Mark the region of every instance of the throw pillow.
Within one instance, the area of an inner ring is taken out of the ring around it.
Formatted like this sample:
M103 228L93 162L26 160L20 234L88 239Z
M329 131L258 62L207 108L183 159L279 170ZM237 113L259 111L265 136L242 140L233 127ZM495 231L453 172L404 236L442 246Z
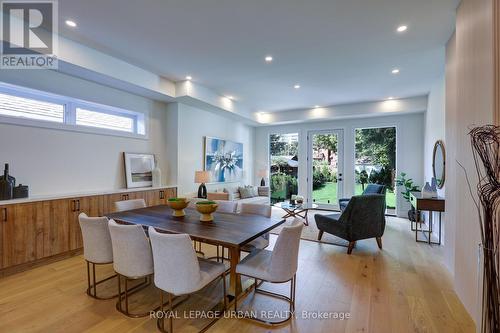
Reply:
M252 189L248 187L239 187L239 191L241 199L244 199L253 197L253 189Z

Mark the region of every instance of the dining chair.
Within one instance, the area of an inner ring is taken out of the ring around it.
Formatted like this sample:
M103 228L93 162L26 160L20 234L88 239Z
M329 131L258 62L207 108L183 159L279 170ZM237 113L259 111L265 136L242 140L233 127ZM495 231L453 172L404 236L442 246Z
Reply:
M142 226L138 225L132 225L118 224L112 219L108 222L113 252L113 267L118 276L118 294L117 310L126 315L133 318L148 316L150 312L140 313L131 313L129 310L129 296L138 291L150 285L150 278L154 271L151 246ZM133 288L128 289L128 280L146 279L145 281ZM121 281L124 278L124 290L122 294ZM123 302L125 302L125 309L123 309Z
M223 289L223 311L226 311L226 270L224 264L211 261L206 259L198 258L191 244L191 238L186 234L169 234L157 232L153 227L149 227L149 233L152 247L154 267L155 271L154 280L156 287L160 289L160 297L161 311L166 314L157 318L157 327L162 332L166 332L173 333L173 296L189 295L202 289L218 279L222 279ZM168 298L168 305L167 309L168 313L164 312L163 301L164 293L166 293ZM219 318L215 318L200 331L202 332L212 325ZM165 316L169 317L169 331L165 330Z
M236 213L236 208L237 210L238 203L234 201L222 200L213 200L218 204L217 211L217 212L222 213Z
M252 278L254 279L254 292L284 300L289 303L289 311L286 319L274 322L260 318L255 315L248 316L249 311L244 314L244 317L262 323L270 325L276 325L284 323L290 319L295 308L295 299L296 273L298 266L298 257L301 233L303 226L303 220L296 218L291 224L283 227L279 235L275 245L273 251L263 250L252 252L241 261L236 267L237 274ZM258 288L257 280L273 283L285 283L290 282L290 296L283 295L264 290ZM235 312L237 312L237 296L234 305Z
M115 212L119 212L136 209L143 208L147 207L144 199L131 199L133 200L128 200L118 201L114 203L114 208Z
M240 214L245 214L258 215L263 216L269 218L271 217L272 210L271 206L267 205L260 204L244 203L240 203ZM255 250L259 250L264 249L269 246L269 233L267 233L261 236L254 240L242 246L241 250L245 252L251 252Z
M117 294L106 297L97 296L97 286L102 283L118 276L115 274L96 282L96 265L103 265L113 263L113 254L110 234L108 226L108 219L105 217L88 217L85 213L81 213L78 217L83 239L84 258L87 265L87 277L88 287L86 291L86 294L96 299L103 300L111 299L118 296ZM91 280L91 272L92 274L92 283Z

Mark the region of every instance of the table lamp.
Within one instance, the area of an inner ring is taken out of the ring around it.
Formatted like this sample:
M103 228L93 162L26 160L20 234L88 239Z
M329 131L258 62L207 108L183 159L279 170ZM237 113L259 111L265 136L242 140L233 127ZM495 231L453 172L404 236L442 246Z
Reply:
M267 169L260 169L258 173L258 177L261 177L261 181L260 186L265 186L265 177L267 177Z
M208 171L195 171L195 177L194 182L196 183L200 183L200 185L198 191L198 198L202 198L206 199L207 197L207 190L205 184L206 183L210 181L210 172Z

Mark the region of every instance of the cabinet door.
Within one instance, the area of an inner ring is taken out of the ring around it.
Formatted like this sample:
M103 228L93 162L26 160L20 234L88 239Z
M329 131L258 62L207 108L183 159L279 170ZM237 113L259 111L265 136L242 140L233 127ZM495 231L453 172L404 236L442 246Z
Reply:
M46 257L62 253L69 251L69 228L72 210L75 207L76 203L70 200L64 199L59 200L54 200L49 202L50 208L50 217L46 220L45 225L44 250L44 255Z
M69 246L70 250L73 250L83 248L83 242L81 230L78 217L80 213L84 213L90 217L95 217L99 216L100 207L102 204L102 200L101 196L89 196L69 200L70 205L69 236Z
M3 267L9 267L33 261L43 257L43 221L49 218L49 210L47 205L42 202L34 203L19 204L4 206L2 214L3 224Z

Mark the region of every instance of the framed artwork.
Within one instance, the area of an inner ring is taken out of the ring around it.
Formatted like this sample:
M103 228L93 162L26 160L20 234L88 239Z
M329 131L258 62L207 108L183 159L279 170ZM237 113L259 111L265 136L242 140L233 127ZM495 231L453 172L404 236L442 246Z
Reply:
M240 181L243 176L243 144L240 143L222 139L210 137L205 137L204 150L204 171L210 171L211 177L211 182L233 182Z
M148 187L152 187L152 172L154 168L154 162L155 158L153 154L124 153L124 160L126 180L127 188Z

